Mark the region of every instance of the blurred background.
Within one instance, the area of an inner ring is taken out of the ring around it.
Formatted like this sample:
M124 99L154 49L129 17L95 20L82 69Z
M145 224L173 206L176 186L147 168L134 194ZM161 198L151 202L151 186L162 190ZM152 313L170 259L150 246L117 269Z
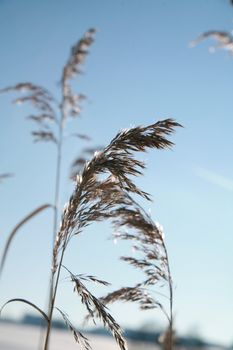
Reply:
M233 57L225 50L218 50L211 55L209 49L215 42L208 40L191 49L190 42L207 30L217 30L231 32L233 25L233 7L228 0L183 1L155 0L113 1L47 0L0 0L1 79L0 89L21 82L30 82L47 87L59 100L62 69L69 56L71 47L80 39L86 30L92 27L98 29L83 70L83 74L74 79L72 86L74 90L87 96L87 100L83 102L81 116L67 125L66 134L76 132L89 135L91 142L74 138L66 138L63 151L60 208L67 202L74 186L69 177L70 164L83 148L106 145L120 129L138 125L148 125L171 116L183 125L171 139L175 144L173 151L151 151L140 157L148 164L144 176L137 179L137 184L152 195L153 203L141 202L153 219L163 225L169 254L175 290L174 295L175 329L179 336L193 336L224 346L231 346L233 342L233 304L232 300L233 284L232 274L233 270L233 222L232 218L233 192L233 117L232 93ZM13 177L6 179L0 186L0 242L1 252L11 230L22 218L39 205L53 202L55 174L55 146L45 143L34 143L30 134L34 125L24 118L35 110L27 105L15 106L10 103L15 95L1 94L0 99L0 156L0 173L13 173ZM45 309L50 269L52 233L52 211L48 210L33 219L18 232L11 247L1 279L0 296L0 305L14 297L25 298ZM129 252L130 247L120 242L114 243L111 237L112 230L109 224L98 224L90 227L79 236L74 238L65 256L65 265L74 273L92 274L111 283L113 288L134 284L139 277L138 272L119 261L119 256ZM147 312L139 311L136 305L119 303L111 307L112 314L125 329L159 332L166 327L166 321L158 310ZM65 310L75 324L81 327L84 311L65 274L61 280L57 304ZM32 311L25 304L15 303L4 308L1 318L19 321ZM106 294L105 288L96 286L92 290L98 295Z

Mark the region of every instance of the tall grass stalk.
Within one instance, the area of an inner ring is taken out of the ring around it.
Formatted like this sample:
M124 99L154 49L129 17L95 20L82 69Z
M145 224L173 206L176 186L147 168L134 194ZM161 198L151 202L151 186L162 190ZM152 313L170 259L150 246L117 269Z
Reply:
M163 136L172 132L174 127L180 125L172 120L166 120L146 127L139 127L126 130L118 134L102 152L97 153L90 162L86 164L82 172L77 178L77 184L68 204L64 209L61 227L57 235L54 251L54 258L52 270L56 281L50 311L48 315L49 320L45 345L45 350L47 350L52 318L61 270L66 249L72 237L80 233L82 229L94 221L108 219L112 220L114 225L133 228L137 233L129 235L121 234L122 239L135 239L142 244L142 249L149 259L149 264L154 265L153 259L165 267L162 271L156 264L152 274L147 270L147 280L137 285L134 290L125 288L124 293L118 292L119 299L124 299L134 301L134 297L142 303L143 308L153 308L159 306L168 318L170 327L172 330L172 305L173 301L171 276L166 247L163 239L161 230L153 223L137 203L130 195L130 193L139 195L149 200L149 195L137 187L128 176L141 174L140 168L144 168L144 163L133 158L133 151L144 151L147 147L166 148L173 144ZM168 315L161 304L149 298L142 298L141 287L152 284L159 278L168 282L170 294L170 315ZM72 280L81 288L78 278L72 274ZM157 247L163 248L164 255L158 256ZM141 262L124 258L134 264L141 266ZM103 317L102 312L97 306L96 311L99 317ZM105 306L107 298L100 300ZM121 349L126 349L124 344Z
M52 141L56 147L56 151L55 182L53 208L54 206L53 223L53 232L52 247L54 244L57 231L59 212L60 182L62 161L63 137L66 121L71 117L78 117L82 109L80 103L85 97L83 94L77 95L72 91L69 81L75 76L82 72L81 68L88 54L88 48L94 41L95 29L91 28L84 35L72 48L68 60L63 69L60 85L62 98L60 105L55 99L46 89L31 83L20 83L14 86L5 88L0 91L1 93L10 92L25 92L29 95L17 98L14 102L18 104L29 102L39 111L39 115L32 115L28 117L39 125L39 131L32 131L35 141ZM50 279L48 302L48 311L51 307L54 288L54 277L52 273ZM0 174L0 181L12 175L10 174ZM53 128L51 129L47 122L53 122ZM4 256L4 264L8 247ZM53 107L54 103L56 107L56 112ZM9 246L11 239L8 243ZM14 231L12 237L14 236Z
M75 339L87 350L91 348L88 339L73 326L65 312L56 306L56 299L62 269L68 272L75 291L92 319L99 318L112 333L121 350L126 350L127 346L122 334L121 328L106 308L106 304L118 300L139 302L141 309L151 309L160 308L168 320L170 333L169 340L169 349L172 349L173 313L173 292L170 266L162 228L154 222L136 200L138 196L150 201L150 195L138 187L133 180L134 176L142 175L145 164L135 157L135 152L145 152L148 148L165 149L174 145L167 137L180 125L172 119L166 119L147 126L140 126L123 130L117 134L111 142L102 151L96 152L89 162L85 163L80 173L76 175L75 188L62 214L61 223L58 230L60 182L64 128L69 117L80 115L80 103L84 98L83 94L77 95L73 93L70 82L72 78L81 72L81 67L88 53L88 49L93 42L94 29L90 29L84 36L72 49L70 57L62 72L61 85L62 97L60 105L48 90L40 86L29 83L22 83L1 90L1 92L18 91L26 91L26 95L15 100L16 103L30 102L38 109L39 114L28 117L39 125L39 130L31 132L37 141L49 141L56 145L57 151L53 227L53 247L48 308L47 313L28 299L15 298L6 302L2 308L8 304L16 301L28 304L40 313L47 323L46 334L43 349L48 350L53 318L55 309L60 313L65 323L72 332ZM90 224L104 220L111 220L115 230L119 231L118 238L126 240L135 241L137 250L142 258L122 257L124 261L142 270L145 275L145 280L132 287L125 287L98 299L85 287L85 281L97 282L107 287L108 283L93 276L72 273L64 264L66 250L73 237L78 235ZM169 290L169 311L157 300L148 294L148 287L159 283L165 283ZM27 222L30 218L51 205L43 205L32 212L13 230L8 240L1 264L2 268L10 244L13 237L21 226ZM127 227L131 232L124 231Z

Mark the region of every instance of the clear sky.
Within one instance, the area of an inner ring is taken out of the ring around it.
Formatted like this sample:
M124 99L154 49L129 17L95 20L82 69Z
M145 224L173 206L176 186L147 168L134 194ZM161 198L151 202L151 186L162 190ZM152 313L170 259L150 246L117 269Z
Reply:
M193 1L175 0L117 0L84 1L76 0L0 0L0 23L1 61L0 88L24 81L29 81L47 87L59 98L59 82L62 68L68 57L70 48L89 27L98 28L95 42L85 65L85 74L77 79L73 87L89 97L83 108L82 117L69 124L69 131L77 131L91 135L94 145L107 144L119 129L140 124L146 125L167 117L173 117L184 126L172 138L176 144L173 151L152 151L143 156L148 165L145 176L137 182L153 196L155 202L143 204L164 227L175 287L175 324L179 334L195 332L207 339L217 341L227 345L233 343L233 277L233 218L232 214L233 202L233 106L232 102L233 74L233 59L224 49L210 55L208 48L213 44L210 40L190 49L188 44L204 31L215 29L231 31L233 26L233 9L227 0L199 0ZM53 200L55 169L55 151L52 144L33 144L31 134L32 124L23 118L33 110L26 106L11 105L12 95L1 95L0 100L0 173L11 172L16 175L0 185L0 244L2 248L9 232L19 220L35 207ZM0 299L1 305L9 298L24 297L44 307L47 290L50 258L52 211L47 211L33 220L19 232L12 245L1 281ZM108 239L111 231L107 224L90 227L82 236L75 238L67 254L65 264L75 273L93 274L110 282L116 287L133 284L138 277L135 271L118 262L118 256L128 249L119 242L116 246ZM138 311L136 306L120 304L112 308L114 315L123 326L138 327L149 321L164 325L164 320L158 311L148 313ZM67 139L64 149L63 158L61 208L73 190L68 178L69 163L84 144L79 141ZM64 275L61 285L58 303L71 317L74 322L79 323L81 312L79 303ZM11 304L4 311L5 316L19 317L26 311L32 311L23 305ZM105 291L95 289L97 294Z

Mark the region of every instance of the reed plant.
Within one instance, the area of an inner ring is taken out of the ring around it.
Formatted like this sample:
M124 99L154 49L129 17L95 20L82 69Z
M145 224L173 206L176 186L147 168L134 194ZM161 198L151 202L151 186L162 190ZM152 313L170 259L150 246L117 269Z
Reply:
M89 317L93 319L100 319L103 323L112 333L121 350L126 350L127 346L121 328L110 313L106 305L118 300L125 301L138 302L142 310L158 308L163 312L168 321L168 339L169 349L172 349L173 319L173 286L167 250L161 225L155 223L138 202L138 196L150 201L150 195L138 187L133 180L135 176L142 175L145 164L134 156L138 152L144 152L149 148L164 149L171 148L174 144L167 138L180 125L174 119L167 119L145 126L140 126L120 131L107 146L100 151L95 152L91 159L86 163L83 156L74 161L72 169L72 176L75 180L74 190L63 210L59 229L58 224L59 213L58 208L60 189L60 179L64 130L68 119L79 115L81 108L80 103L85 97L81 94L74 94L69 80L81 73L81 67L88 53L88 49L94 40L95 29L90 29L72 49L71 54L62 72L61 83L61 102L57 101L49 91L43 87L26 82L2 89L1 92L26 92L25 96L17 98L15 102L19 103L30 102L36 107L39 113L29 117L39 126L38 130L32 132L35 141L46 141L51 142L56 146L57 154L55 189L55 196L53 204L44 204L32 211L12 230L6 243L1 261L2 270L12 240L19 229L30 219L45 209L52 208L54 212L53 233L53 244L48 309L44 310L28 299L16 298L6 301L1 310L8 304L16 301L26 303L38 311L47 323L46 334L43 349L48 350L53 318L55 309L60 314L68 328L72 331L74 338L84 349L89 350L91 346L88 339L71 323L68 316L56 303L57 294L62 269L66 272L74 286L74 290L77 294L86 308ZM91 275L85 275L70 270L64 263L65 254L74 236L78 236L88 225L105 220L110 220L119 239L134 241L139 258L128 256L121 258L127 263L143 271L145 278L134 286L121 288L101 298L94 296L86 286L86 281L98 283L107 287L109 283ZM165 284L168 288L169 310L148 292L150 286ZM87 138L87 135L77 134L81 138Z
M231 33L224 31L211 30L203 33L190 43L190 46L193 47L202 42L208 39L212 39L216 41L216 45L210 47L209 50L212 54L213 53L218 49L224 49L228 51L232 56L233 52L233 37Z

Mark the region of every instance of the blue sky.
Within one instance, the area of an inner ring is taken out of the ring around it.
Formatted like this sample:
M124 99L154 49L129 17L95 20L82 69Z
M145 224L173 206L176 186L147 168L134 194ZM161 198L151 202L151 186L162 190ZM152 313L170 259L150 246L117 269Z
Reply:
M153 196L155 202L143 204L164 227L175 287L175 318L177 330L181 334L196 332L205 338L228 344L232 343L233 304L232 300L233 284L232 276L233 268L233 223L232 219L233 191L232 133L233 127L232 89L233 59L226 51L220 50L211 55L207 49L213 44L210 40L191 49L188 44L203 32L211 29L231 31L233 26L233 9L227 0L170 1L166 0L96 1L58 0L54 1L0 0L1 88L23 81L30 81L48 88L59 98L59 82L62 68L68 57L70 48L89 27L97 28L96 40L84 68L85 73L74 82L74 89L89 96L83 107L82 117L69 124L67 133L74 130L91 135L94 145L107 144L119 129L135 125L150 124L159 119L173 117L184 126L172 138L176 144L173 151L150 152L143 156L148 165L144 178L138 179L138 183ZM33 111L27 106L15 106L11 104L12 95L1 95L0 100L1 129L0 148L0 173L11 172L16 175L0 186L0 244L2 248L8 234L17 222L31 210L41 204L51 202L53 197L55 172L55 151L53 146L48 144L33 144L30 134L33 125L23 117ZM11 297L25 297L43 307L47 290L50 257L52 212L48 211L37 217L21 230L13 243L1 282L1 304ZM118 256L128 249L120 243L115 246L108 238L112 231L107 224L90 227L84 234L73 241L66 258L66 265L75 273L90 273L110 281L115 287L134 283L138 276L136 272L118 262ZM139 312L135 306L123 304L113 307L113 313L122 325L133 327L140 326L149 321L165 325L159 312ZM69 165L76 154L85 145L75 140L67 140L64 147L63 158L61 209L72 191L72 185L67 178ZM72 295L72 288L64 278L61 285L58 303L69 313L73 321L77 323L81 312L77 298ZM5 310L5 315L19 317L25 310L24 305L12 305ZM97 294L103 292L96 289Z

